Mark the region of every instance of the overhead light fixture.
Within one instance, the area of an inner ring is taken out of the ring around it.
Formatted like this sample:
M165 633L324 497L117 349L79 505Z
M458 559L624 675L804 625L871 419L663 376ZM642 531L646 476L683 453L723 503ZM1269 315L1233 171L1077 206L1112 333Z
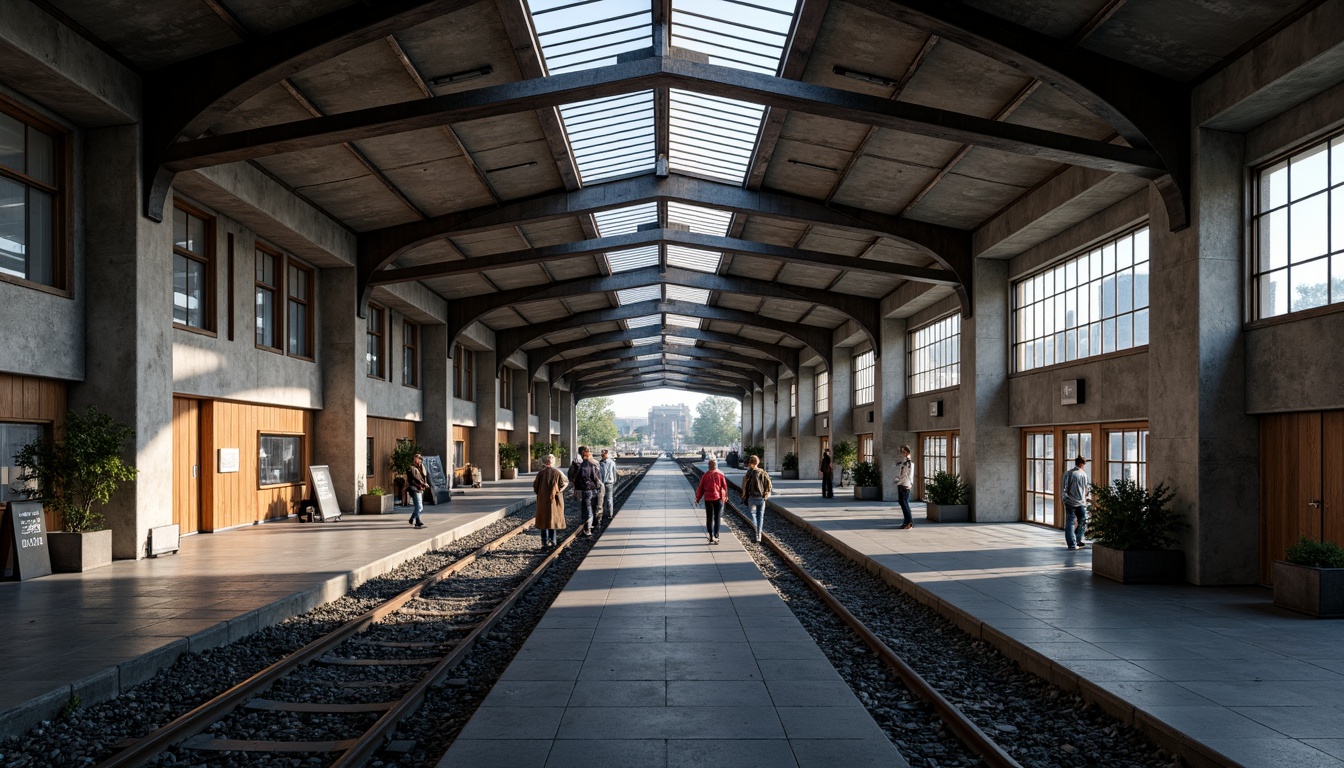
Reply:
M431 87L440 87L465 81L487 76L493 73L493 68L490 64L481 67L450 74L433 79L428 82Z
M868 83L885 87L892 88L896 87L899 83L898 81L879 75L853 70L837 65L832 68L835 74Z
M788 163L818 169L834 173L839 173L839 169L832 167L793 159L789 159Z
M486 173L494 173L511 170L532 167L538 164L536 161L528 161L498 168L486 170Z

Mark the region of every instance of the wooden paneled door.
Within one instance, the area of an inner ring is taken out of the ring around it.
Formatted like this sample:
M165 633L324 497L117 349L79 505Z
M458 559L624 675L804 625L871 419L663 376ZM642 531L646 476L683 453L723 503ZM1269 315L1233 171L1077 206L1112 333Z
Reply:
M201 527L201 412L200 401L187 398L173 397L173 522L179 525L181 534L197 533Z
M1286 548L1303 536L1344 545L1344 441L1344 410L1267 415L1260 418L1260 560L1262 584L1272 583L1272 561L1283 558Z

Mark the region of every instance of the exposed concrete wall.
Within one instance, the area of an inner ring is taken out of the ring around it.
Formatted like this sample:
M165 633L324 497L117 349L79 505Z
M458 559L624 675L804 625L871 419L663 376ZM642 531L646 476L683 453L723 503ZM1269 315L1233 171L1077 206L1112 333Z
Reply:
M909 427L910 432L922 432L960 429L961 415L960 403L961 395L961 386L910 396L908 401ZM939 417L929 415L930 404L937 400L943 400L943 415ZM965 370L963 362L963 375Z
M1246 332L1246 410L1252 414L1344 408L1344 346L1339 343L1344 337L1344 313L1337 312L1255 328Z
M358 497L366 477L367 427L366 371L364 358L366 322L353 311L358 293L355 268L350 267L322 270L322 290L317 297L318 337L322 339L321 375L325 406L316 415L313 439L313 464L329 466L338 503L343 512L352 513L357 509Z
M1145 347L1135 352L1098 360L1086 361L1012 376L1009 381L1010 423L1013 427L1147 420L1149 404L1149 355ZM1077 405L1061 405L1062 382L1079 378L1084 381L1084 402Z
M455 426L476 427L477 423L478 408L476 403L452 397L452 414L453 412L452 424ZM450 371L451 369L451 359L450 361Z
M389 326L385 331L386 374L384 378L366 377L365 388L368 415L375 417L415 421L422 421L424 417L425 392L423 388L403 385L403 346L405 317L399 312L389 311L390 321ZM421 326L420 333L423 339L425 327ZM420 354L423 369L424 354L422 350Z
M802 367L797 378L798 384L798 416L796 420L796 434L798 438L799 477L804 479L819 477L821 451L817 428L815 393L815 368Z
M850 348L836 347L833 351L833 367L830 374L830 443L833 453L836 445L841 442L854 440L855 433L853 429L853 359ZM837 471L836 482L839 483L841 476Z
M1035 272L1075 252L1140 224L1149 217L1149 202L1147 190L1142 190L1111 205L1088 218L1014 257L1010 262L1009 273L1010 279L1014 280Z
M421 380L422 384L423 420L417 427L417 440L426 454L439 456L451 462L452 434L452 371L448 351L447 327L443 325L429 325L421 327Z
M1020 518L1020 447L1018 430L1009 426L1008 358L1010 317L1008 267L1007 262L977 259L974 268L973 288L975 313L973 317L963 319L961 338L961 464L963 478L970 487L973 520L980 522L1014 522Z
M513 416L512 434L510 438L513 443L521 445L524 455L520 461L519 470L523 472L527 472L529 459L526 455L530 422L529 384L524 360L524 369L513 368L511 391L508 395L512 402L505 405L510 405Z
M469 462L481 469L483 481L494 481L499 479L498 438L497 430L501 428L498 419L498 386L496 358L495 353L491 351L474 351L476 421L469 447Z
M1069 167L1011 205L976 231L973 237L973 252L983 258L1009 258L1041 244L1073 226L1081 218L1093 215L1136 193L1143 192L1149 184L1145 180L1123 174L1114 174L1076 166Z
M763 390L763 429L762 434L765 456L761 457L764 464L764 468L770 470L779 470L779 457L777 437L778 433L778 388L776 384L767 384Z
M906 396L908 384L907 371L907 322L903 319L882 319L880 329L881 354L876 361L876 392L874 434L874 461L881 472L883 499L896 499L897 491L895 466L899 456L899 445L910 444L917 453L913 434L909 429L908 401Z

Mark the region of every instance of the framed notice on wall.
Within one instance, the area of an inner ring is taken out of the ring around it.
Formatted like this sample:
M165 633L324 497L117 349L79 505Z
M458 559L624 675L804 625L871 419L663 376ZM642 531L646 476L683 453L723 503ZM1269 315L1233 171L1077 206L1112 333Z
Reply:
M238 448L220 448L218 451L218 473L234 473L239 472L240 464L240 453Z

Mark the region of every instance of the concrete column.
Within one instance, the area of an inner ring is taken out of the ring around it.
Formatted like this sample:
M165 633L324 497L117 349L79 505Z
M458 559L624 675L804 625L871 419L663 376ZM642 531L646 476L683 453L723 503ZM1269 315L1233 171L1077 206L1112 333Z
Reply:
M815 370L811 368L801 368L798 377L798 415L795 423L796 434L798 438L799 474L800 479L819 477L820 467L820 439L817 435L815 394Z
M359 317L356 310L358 298L355 268L330 268L322 270L319 278L318 351L323 383L323 407L315 417L313 463L329 467L337 500L343 513L356 512L361 486L365 479L367 443L367 398L364 391L367 379L365 358L366 319Z
M421 327L421 361L424 420L417 428L417 441L426 455L437 455L450 463L452 455L452 374L447 327L443 325L426 325Z
M569 453L568 460L572 461L578 457L577 449L579 445L577 439L576 403L572 392L567 389L561 389L559 393L560 407L560 442L567 446Z
M474 352L475 398L477 409L476 423L469 446L469 462L481 469L483 481L494 481L499 479L498 447L498 417L499 397L496 370L496 353L492 350L479 350Z
M121 560L146 557L148 528L172 523L173 452L172 448L173 336L171 218L158 225L142 216L140 137L137 126L87 130L84 134L84 181L86 213L82 218L87 252L85 275L74 274L74 290L84 292L86 380L70 387L70 408L82 410L91 404L134 430L131 446L123 457L138 469L138 480L121 486L103 510L109 528L113 531L113 556Z
M741 445L743 448L751 442L753 400L755 392L753 387L753 392L750 394L745 394L741 400L740 423Z
M520 446L521 457L518 468L520 472L528 472L528 430L530 418L529 407L529 396L530 390L526 370L513 369L512 374L511 409L514 417L514 428L511 434L511 439L513 443Z
M853 357L851 348L835 347L833 351L833 368L830 375L830 418L831 422L830 442L833 453L836 445L841 442L856 440L853 425L854 396ZM835 481L838 486L841 480L841 472L837 469Z
M1020 431L1009 426L1009 399L1008 395L1010 295L1007 261L977 259L974 267L973 298L974 316L963 319L961 338L961 461L963 480L969 485L972 519L977 522L1011 522L1020 519L1021 495Z
M884 499L896 500L897 496L896 465L900 457L899 446L910 443L916 461L920 460L918 446L914 445L914 434L909 431L907 388L907 321L903 319L882 319L879 342L881 353L876 362L875 398L874 455L881 472ZM916 488L915 496L920 496Z
M552 417L551 408L551 391L549 382L543 381L533 381L528 385L536 390L538 429L538 433L535 440L539 442L550 442L550 422ZM541 465L538 463L535 468L539 469Z
M765 404L765 394L763 388L755 388L753 394L752 407L751 430L750 439L743 445L763 445L765 438L764 422Z
M1189 581L1204 585L1255 583L1258 575L1258 422L1245 414L1245 362L1241 303L1228 298L1240 296L1245 278L1242 241L1244 225L1242 208L1244 143L1241 135L1201 129L1196 136L1193 225L1181 232L1170 233L1160 198L1150 189L1151 227L1150 331L1148 480L1151 487L1163 481L1177 493L1173 504L1186 513L1190 528L1181 535ZM1264 376L1295 376L1297 371L1264 371Z
M771 470L778 470L779 466L778 461L779 454L777 448L778 422L777 415L778 409L777 384L768 384L764 387L763 406L762 435L765 455L761 457L765 467Z

